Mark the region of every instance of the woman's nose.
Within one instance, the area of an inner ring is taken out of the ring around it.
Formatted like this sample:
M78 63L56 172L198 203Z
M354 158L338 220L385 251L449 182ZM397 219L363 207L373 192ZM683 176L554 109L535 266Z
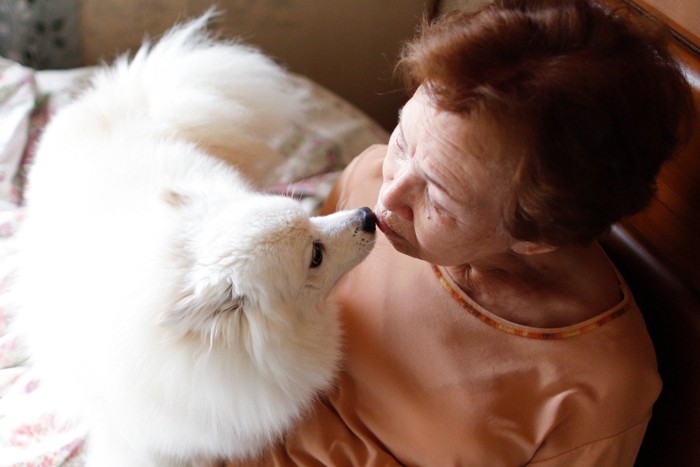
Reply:
M404 170L384 178L383 184L380 191L379 200L382 205L388 210L397 215L409 221L413 221L413 200L417 185L418 179L408 170Z

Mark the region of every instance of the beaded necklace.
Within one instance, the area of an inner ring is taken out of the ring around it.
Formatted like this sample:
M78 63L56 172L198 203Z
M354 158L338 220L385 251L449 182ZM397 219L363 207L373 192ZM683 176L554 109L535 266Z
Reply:
M533 330L529 330L509 325L495 319L485 314L477 309L467 301L463 297L459 292L454 289L450 283L445 277L438 266L431 264L434 274L444 288L459 305L472 315L481 321L498 330L514 335L533 339L546 340L553 340L574 337L598 328L612 321L625 314L629 307L627 305L627 293L623 290L624 297L622 302L626 306L618 306L611 312L605 313L601 316L585 322L577 327L570 328L564 328L555 331Z

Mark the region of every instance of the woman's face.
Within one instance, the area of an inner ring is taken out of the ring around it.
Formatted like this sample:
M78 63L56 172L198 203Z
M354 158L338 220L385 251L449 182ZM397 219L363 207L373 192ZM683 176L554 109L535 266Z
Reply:
M437 110L430 101L424 90L420 88L402 110L400 120L390 139L387 154L383 164L383 181L376 209L379 226L396 249L404 253L439 265L452 266L485 262L490 258L508 252L513 241L502 226L502 210L518 158L519 145L506 129L483 117L470 117Z

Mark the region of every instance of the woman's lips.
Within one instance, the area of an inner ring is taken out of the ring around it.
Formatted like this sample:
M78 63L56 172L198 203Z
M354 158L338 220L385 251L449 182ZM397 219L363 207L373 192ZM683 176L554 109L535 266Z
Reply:
M386 211L378 206L375 208L376 220L376 225L386 236L391 237L401 238L400 235L395 232L385 221Z
M385 222L382 215L377 215L377 219L376 223L378 228L384 233L388 235L390 234L394 234L393 230L390 229Z

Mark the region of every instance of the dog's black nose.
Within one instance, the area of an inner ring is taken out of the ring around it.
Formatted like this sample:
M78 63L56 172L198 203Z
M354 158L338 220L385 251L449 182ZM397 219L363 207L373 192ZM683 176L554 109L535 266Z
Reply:
M362 230L369 233L374 233L376 230L376 217L372 210L368 207L364 207L359 209L362 221Z

